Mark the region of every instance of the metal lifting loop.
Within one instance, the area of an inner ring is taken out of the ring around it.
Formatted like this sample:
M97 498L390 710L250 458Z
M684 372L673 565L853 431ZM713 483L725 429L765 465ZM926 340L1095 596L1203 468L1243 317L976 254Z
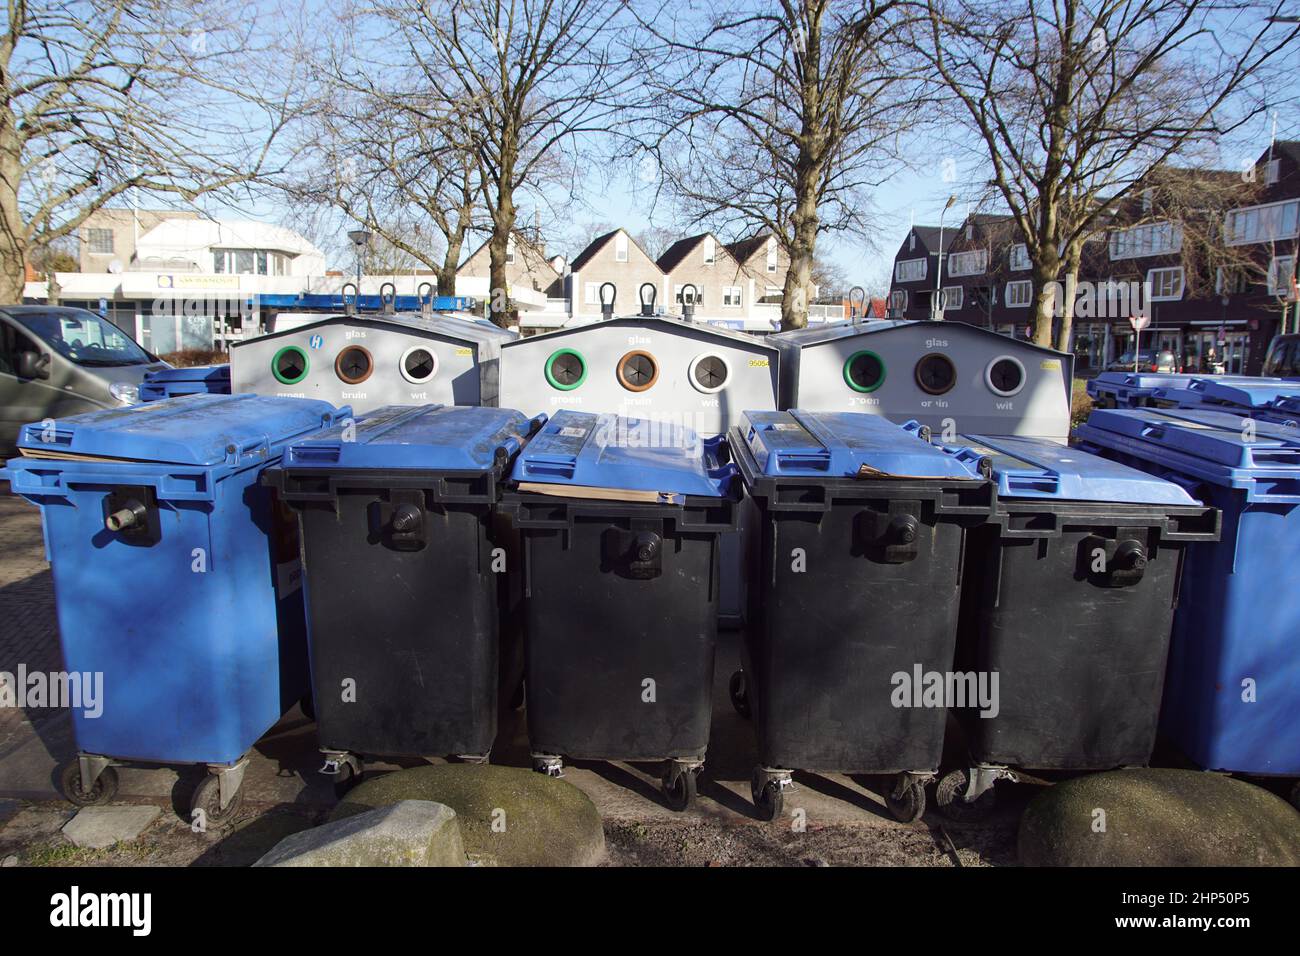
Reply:
M657 288L652 282L646 282L641 285L639 289L639 295L641 306L641 316L653 316L657 297ZM647 298L647 290L649 290L649 294Z
M386 282L380 286L379 295L383 313L389 315L393 314L395 310L396 290L395 284L391 282Z
M850 308L850 320L855 322L860 318L865 318L866 314L866 293L864 288L860 286L854 286L849 290L848 297ZM862 307L860 312L858 307L859 303Z
M688 283L681 288L683 319L690 320L693 318L698 297L698 289L694 284Z
M342 296L345 315L351 316L356 314L357 310L359 295L359 291L357 285L351 282L345 282L342 286ZM348 294L348 289L352 289L352 297L349 301Z
M417 298L421 313L426 316L431 316L433 309L434 285L430 282L426 282L421 283L417 288Z
M611 282L604 282L599 289L599 296L601 305L601 309L603 318L608 319L612 318L615 301L616 301L617 291L615 284ZM607 302L605 289L610 289L608 301Z

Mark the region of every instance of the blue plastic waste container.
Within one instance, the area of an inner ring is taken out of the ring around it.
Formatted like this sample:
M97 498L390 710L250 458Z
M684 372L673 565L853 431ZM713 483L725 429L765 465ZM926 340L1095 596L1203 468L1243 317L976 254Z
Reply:
M195 394L231 394L230 368L228 364L216 365L161 369L147 373L140 387L140 401L144 403Z
M207 764L211 772L193 796L210 825L231 817L238 802L246 751L307 691L306 642L294 521L258 479L264 468L278 461L287 443L335 424L349 412L320 401L251 396L199 395L24 426L18 440L23 457L9 461L6 471L12 490L40 507L54 585L63 657L68 671L102 675L104 699L100 715L72 709L78 756L61 771L64 793L77 805L108 802L116 789L115 763Z
M364 414L353 423L292 443L280 463L262 476L299 515L318 736L327 774L343 789L361 775L365 756L452 756L485 763L496 737L499 684L510 694L517 690L522 661L509 616L515 605L509 583L519 582L517 537L497 518L496 503L514 457L546 419L499 408L428 405L384 407Z
M1187 556L1181 598L1175 619L1161 729L1187 756L1206 769L1283 776L1300 776L1300 656L1295 649L1300 626L1300 438L1294 430L1260 425L1252 434L1243 431L1239 416L1191 411L1095 411L1077 433L1086 448L1179 481L1201 500L1223 510L1222 541L1190 546Z
M1098 407L1140 407L1150 404L1151 395L1156 388L1167 387L1183 387L1195 376L1187 373L1163 373L1117 372L1101 372L1086 383L1086 391Z
M917 423L900 426L873 414L793 410L784 412L745 412L741 425L731 431L730 445L748 492L759 508L760 569L751 585L751 619L743 642L743 671L732 676L733 705L755 723L759 762L751 776L751 794L761 817L779 817L795 770L888 776L887 804L898 819L913 822L924 813L926 786L940 768L948 704L926 688L945 681L954 663L965 532L989 520L994 492L978 460L959 460L935 447Z
M702 439L690 429L655 421L564 410L557 413L518 456L511 474L513 488L501 501L523 536L525 583L525 685L530 747L535 770L558 776L563 758L663 762L662 786L669 806L682 811L693 801L709 738L719 595L720 536L734 530L741 490L723 438Z
M987 461L997 485L997 507L989 522L968 534L957 672L994 683L977 703L952 708L963 729L970 762L941 776L935 792L939 808L955 818L987 810L994 797L992 786L999 779L1019 780L1023 771L1080 771L1146 765L1154 749L1171 628L1184 554L1190 543L1218 540L1219 512L1195 500L1181 485L1080 449L1032 438L958 435L956 457Z

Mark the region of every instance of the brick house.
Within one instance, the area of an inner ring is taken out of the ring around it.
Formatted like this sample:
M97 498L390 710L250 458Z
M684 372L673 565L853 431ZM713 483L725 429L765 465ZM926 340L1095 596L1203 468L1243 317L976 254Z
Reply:
M656 305L664 305L668 298L668 279L658 265L624 229L620 228L594 239L573 261L565 284L570 303L570 315L592 318L601 316L600 287L607 282L615 286L615 313L623 315L636 314L640 309L639 288L647 282L656 287Z
M746 316L748 307L754 300L750 287L753 280L727 246L722 244L711 232L676 241L660 257L657 264L668 279L668 295L665 312L680 315L682 310L682 289L688 284L696 287L696 312L724 317L731 315L741 320Z
M760 233L752 237L729 244L727 248L734 260L739 264L741 273L748 281L744 293L748 296L746 301L759 304L780 305L784 295L784 285L790 262L788 256L775 236L768 233ZM812 294L816 297L815 289Z
M1300 328L1300 304L1296 300L1296 268L1300 253L1300 142L1280 141L1262 153L1254 167L1254 185L1242 191L1243 205L1229 207L1221 219L1213 210L1168 211L1160 183L1112 208L1114 227L1086 245L1079 280L1098 290L1107 282L1136 283L1148 289L1152 323L1140 335L1140 349L1170 350L1187 370L1222 369L1231 373L1260 374L1269 342L1280 331ZM938 227L914 226L895 255L890 317L929 319L939 252L943 258L944 319L988 326L1005 333L1024 335L1031 316L1034 296L1027 255L1010 217L976 214L943 235L943 250L938 250ZM1099 290L1090 316L1075 312L1072 341L1079 370L1099 370L1133 348L1134 334L1124 314L1101 314ZM1174 169L1165 175L1178 178L1185 196L1188 178L1203 180L1216 195L1243 175L1239 171ZM1179 218L1200 215L1195 222Z
M562 298L564 294L564 278L547 255L544 247L517 233L510 238L507 247L506 275L512 289L520 286L544 293L549 298ZM457 269L457 276L468 278L490 278L490 251L486 240L467 257Z

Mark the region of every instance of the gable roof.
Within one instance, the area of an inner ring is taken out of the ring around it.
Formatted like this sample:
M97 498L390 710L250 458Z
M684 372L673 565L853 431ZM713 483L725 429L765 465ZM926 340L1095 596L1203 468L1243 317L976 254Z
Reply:
M544 249L517 231L512 234L517 247L522 244L533 251L541 264L548 268L559 278L561 274L553 265L550 257L546 257ZM457 267L458 273L491 242L490 236L477 247L473 249Z
M709 231L695 236L679 240L670 245L660 257L657 263L663 272L668 273L679 265L697 248L708 238L713 238L715 243L715 258L719 249L724 250L731 256L730 247L718 241L716 236Z
M739 263L744 264L760 249L764 248L772 234L768 232L761 232L755 236L726 245L727 249Z
M631 244L637 248L651 263L657 265L655 261L626 229L620 227L612 231L596 238L576 257L570 265L570 271L577 272L589 261L611 240L619 233L624 233L628 238Z
M948 227L913 225L912 230L930 255L938 251L946 252L949 246L960 231L960 226ZM939 249L940 237L942 232L942 250ZM907 250L900 248L900 255Z

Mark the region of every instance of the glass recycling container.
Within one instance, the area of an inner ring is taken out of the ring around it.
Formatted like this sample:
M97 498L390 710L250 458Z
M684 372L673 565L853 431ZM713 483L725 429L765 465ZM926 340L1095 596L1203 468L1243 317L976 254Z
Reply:
M957 671L990 682L993 693L977 705L952 709L964 731L970 764L944 774L935 789L939 809L957 818L989 810L997 779L1018 779L1018 770L1097 770L1146 765L1154 748L1172 622L1185 554L1191 543L1218 540L1220 512L1195 500L1180 484L1059 443L1026 438L960 435L952 452L961 460L988 462L997 488L997 507L989 522L968 535Z
M501 484L517 454L546 417L531 419L514 410L472 406L387 406L289 447L280 467L267 472L264 479L300 517L309 637L320 747L326 759L322 770L343 790L361 776L367 756L450 756L486 763L497 732L499 686L512 647L502 650L501 607L508 601L511 558L518 555L496 513Z
M719 595L720 536L735 529L740 488L722 436L702 440L693 430L665 422L562 410L555 415L518 457L512 471L513 490L502 499L524 541L525 680L530 747L535 770L559 776L564 758L663 762L662 785L669 807L682 811L693 801L709 738Z
M761 817L776 819L795 770L892 776L885 800L897 819L914 822L925 811L925 787L941 766L947 710L943 701L922 701L922 683L952 669L957 630L964 539L968 530L989 518L994 492L978 461L959 460L930 443L928 429L913 422L900 426L872 413L794 411L745 413L742 424L731 432L731 448L747 491L759 508L760 563L756 581L751 582L751 620L742 649L743 672L732 676L733 705L754 719L760 762L751 779L751 792Z
M115 766L127 763L206 764L211 772L195 792L191 809L202 809L208 826L231 817L239 803L247 750L308 691L306 644L295 523L258 479L292 441L330 427L350 413L320 401L249 396L198 395L26 425L19 435L20 458L9 461L6 471L13 492L40 506L53 577L63 657L68 671L103 675L103 713L71 712L79 755L60 771L64 793L74 804L89 805L111 801L117 786Z

